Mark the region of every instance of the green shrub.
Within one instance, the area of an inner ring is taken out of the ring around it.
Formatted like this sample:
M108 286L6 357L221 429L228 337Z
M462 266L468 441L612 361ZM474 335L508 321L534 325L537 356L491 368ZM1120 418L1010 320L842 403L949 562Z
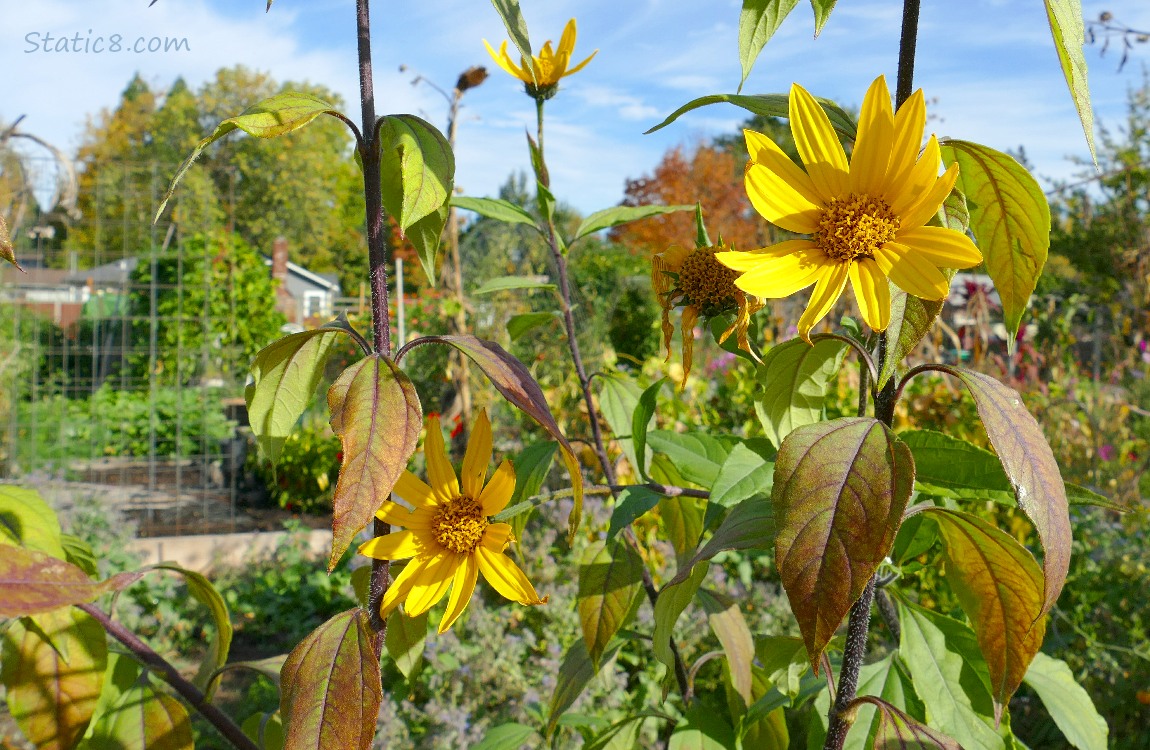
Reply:
M279 459L274 465L267 459L253 452L248 455L251 467L268 489L272 501L280 507L291 511L314 514L330 511L332 499L342 455L340 444L326 424L317 421L297 428L284 442Z

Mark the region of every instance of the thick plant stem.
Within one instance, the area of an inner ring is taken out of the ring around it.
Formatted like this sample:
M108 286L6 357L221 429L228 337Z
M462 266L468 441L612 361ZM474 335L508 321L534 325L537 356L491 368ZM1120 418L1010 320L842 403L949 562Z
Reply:
M360 154L363 166L367 237L369 254L373 333L373 345L376 353L391 358L389 307L387 287L387 253L383 232L384 224L380 164L380 150L377 136L370 47L370 13L368 0L357 0L357 30L363 141ZM371 627L378 635L384 632L386 624L379 614L380 604L390 582L389 560L373 560L369 586L369 610ZM390 525L376 519L373 526L373 536L383 536L391 532ZM382 649L382 638L376 638L377 649Z
M559 291L562 302L562 310L569 351L580 385L588 415L595 453L613 497L617 497L617 481L614 467L609 458L599 422L599 416L591 388L591 380L586 371L577 340L566 254L560 249L557 231L552 218L547 216L548 243L557 271ZM681 695L686 696L689 684L686 667L672 638L670 645L674 660L674 672ZM539 150L539 178L546 174L543 147L543 101L537 101L537 146ZM644 590L653 608L659 592L645 563L642 568L642 581ZM623 533L624 541L641 557L638 539L629 526Z
M847 641L837 687L836 697L828 716L829 724L824 750L842 750L851 723L843 712L855 698L859 674L865 654L865 649L877 579L873 575L862 594L852 607L849 614ZM896 89L896 107L900 107L910 96L913 90L913 79L920 6L920 0L904 0ZM898 394L895 379L891 378L882 389L875 394L874 416L889 428L893 423L894 412ZM888 347L897 343L889 342L885 331L880 334L876 361L879 367L885 362ZM896 618L892 630L898 627Z
M150 670L160 675L182 697L209 722L238 750L261 750L258 744L246 735L230 717L209 701L201 690L181 675L178 670L131 631L111 618L106 612L91 604L81 604L76 606L99 622L106 632L122 644Z

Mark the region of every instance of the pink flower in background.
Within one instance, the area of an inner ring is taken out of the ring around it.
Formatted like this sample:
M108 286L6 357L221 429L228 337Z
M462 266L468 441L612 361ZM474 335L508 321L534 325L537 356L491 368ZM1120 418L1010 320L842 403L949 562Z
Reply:
M1107 444L1101 446L1099 449L1099 457L1104 461L1108 462L1114 460L1115 456L1115 449L1113 445Z

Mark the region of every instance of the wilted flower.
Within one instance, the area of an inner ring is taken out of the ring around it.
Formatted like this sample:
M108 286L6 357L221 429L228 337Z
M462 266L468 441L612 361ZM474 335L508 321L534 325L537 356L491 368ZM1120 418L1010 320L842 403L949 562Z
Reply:
M550 39L545 43L538 56L534 56L529 60L520 56L520 65L516 65L509 54L505 40L497 53L485 39L484 41L488 53L500 67L513 76L524 82L528 95L538 100L545 100L550 98L556 93L560 79L577 72L589 63L598 51L597 49L587 58L576 66L569 68L571 57L576 40L576 23L573 17L566 25L560 40L557 51L553 51Z

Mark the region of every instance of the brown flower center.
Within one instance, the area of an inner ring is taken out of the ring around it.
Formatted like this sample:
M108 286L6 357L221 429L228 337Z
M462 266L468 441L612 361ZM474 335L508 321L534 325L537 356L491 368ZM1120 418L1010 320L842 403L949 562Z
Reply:
M438 510L432 520L430 529L433 537L443 548L458 553L470 553L478 547L489 524L478 501L470 497L460 496L453 499Z
M721 264L715 257L716 251L728 249L724 247L705 247L696 249L683 262L678 272L677 289L689 299L690 303L698 307L703 315L710 315L736 306L738 289L733 285L739 273Z
M814 242L831 258L839 262L845 262L864 257L873 257L875 251L885 243L895 239L901 222L884 200L867 195L853 193L843 198L833 199L823 212L814 235Z

